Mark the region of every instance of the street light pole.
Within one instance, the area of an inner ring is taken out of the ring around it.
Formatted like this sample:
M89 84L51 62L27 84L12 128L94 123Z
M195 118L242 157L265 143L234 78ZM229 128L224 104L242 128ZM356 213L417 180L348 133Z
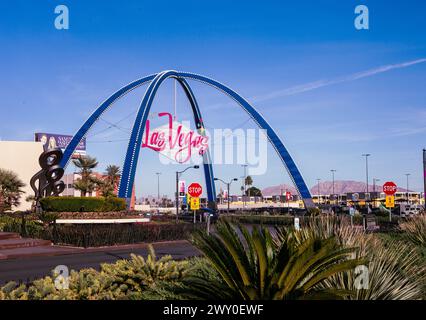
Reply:
M244 188L243 199L243 211L245 210L246 204L246 187L247 173L247 169L248 165L246 164L244 164L240 166L244 167L244 179L243 184Z
M409 176L412 174L408 173L404 175L406 175L406 181L407 197L407 204L409 204Z
M423 168L424 184L424 206L426 209L426 149L423 149Z
M335 172L338 170L333 169L329 170L332 172L332 188L333 198L335 195Z
M176 208L176 223L178 223L178 219L179 205L179 194L178 190L179 184L179 173L180 172L176 171L176 192L175 196Z
M160 201L160 181L159 177L161 174L161 172L156 172L157 178L157 194L158 204Z
M370 154L364 154L361 156L365 157L366 163L366 192L367 194L369 192L368 187L369 189L368 183L369 185L368 172L368 157L372 155Z
M376 182L380 181L380 179L374 178L373 179L373 192L374 196L373 201L374 201L373 205L376 206L376 199L377 201L376 192Z
M318 205L322 204L321 203L320 188L320 180L322 180L318 178L317 180L318 184L317 189L318 187Z
M237 178L233 178L230 182L226 182L221 179L217 178L214 178L215 181L220 181L225 184L227 185L227 212L229 216L230 210L230 203L229 199L230 195L230 186L233 181L238 181L238 179Z
M364 156L366 160L366 192L365 199L367 210L368 213L368 203L367 194L369 194L369 187L368 170L368 157L372 154L364 154L361 156Z
M175 199L176 203L176 223L178 222L179 204L179 192L178 188L179 182L179 175L183 173L189 169L194 168L194 169L198 169L200 167L197 165L193 166L191 166L186 168L185 170L181 171L176 171L176 195Z

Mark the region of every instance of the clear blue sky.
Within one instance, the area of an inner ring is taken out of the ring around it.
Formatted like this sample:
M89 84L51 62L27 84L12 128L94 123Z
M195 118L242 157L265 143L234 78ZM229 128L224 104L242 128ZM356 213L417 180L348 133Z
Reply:
M409 189L422 190L422 148L426 147L426 63L420 60L426 58L426 1L363 1L359 0L331 1L105 1L0 1L0 124L0 138L4 140L31 140L35 131L73 134L97 105L122 86L137 78L166 69L174 69L204 74L227 84L253 102L283 139L310 187L317 179L330 180L330 169L337 169L336 180L364 180L364 164L361 153L371 153L370 165L371 177L394 181L405 187L405 173L411 173ZM226 98L208 88L193 84L207 126L225 128L254 128L254 123L245 121L249 118ZM101 163L101 169L111 163L122 165L131 117L120 122L120 130L112 129L88 138L88 153L97 157ZM156 194L156 171L161 171L161 192L172 195L175 166L162 166L153 151L143 150L138 169L137 180L137 195ZM262 187L290 182L273 151L269 146L267 174L254 177L255 185ZM142 88L121 101L103 119L110 122L121 120L136 110L144 92ZM370 30L357 31L354 27L354 7L364 3L370 8ZM54 7L65 3L70 9L70 30L54 29ZM152 111L172 111L172 82L167 82L161 91ZM215 167L216 175L224 179L242 175L242 167L229 165ZM189 119L188 106L180 94L178 109L179 119ZM185 173L185 181L202 180L201 172ZM109 127L106 121L100 121L93 129L92 134ZM355 76L360 72L365 72L362 77Z

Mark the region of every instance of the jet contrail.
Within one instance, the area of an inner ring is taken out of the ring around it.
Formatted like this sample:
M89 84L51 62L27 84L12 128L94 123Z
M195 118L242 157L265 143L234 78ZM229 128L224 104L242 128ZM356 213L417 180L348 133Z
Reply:
M313 90L332 85L356 80L376 75L382 73L397 69L399 69L426 62L426 58L419 59L397 64L386 65L372 69L348 75L339 77L334 79L326 79L312 82L269 93L265 95L252 98L251 101L255 102L259 102L275 98L289 96Z

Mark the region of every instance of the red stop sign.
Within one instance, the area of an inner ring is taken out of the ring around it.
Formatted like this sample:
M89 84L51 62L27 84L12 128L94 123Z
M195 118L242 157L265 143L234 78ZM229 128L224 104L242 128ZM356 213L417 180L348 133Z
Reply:
M397 190L397 185L393 182L386 182L383 186L383 191L385 194L390 196L395 194Z
M191 197L199 197L202 193L202 186L198 183L191 183L188 188L188 192Z

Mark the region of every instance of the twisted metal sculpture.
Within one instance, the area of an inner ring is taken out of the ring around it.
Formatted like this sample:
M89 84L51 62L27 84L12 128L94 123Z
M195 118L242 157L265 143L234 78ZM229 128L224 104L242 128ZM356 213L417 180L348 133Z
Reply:
M65 187L64 181L60 181L64 174L64 168L60 164L63 157L62 149L56 148L45 151L40 155L39 160L39 164L42 169L32 177L30 181L30 185L33 190L35 194L36 211L41 211L40 201L43 197L52 196L52 195L57 196L64 191Z

